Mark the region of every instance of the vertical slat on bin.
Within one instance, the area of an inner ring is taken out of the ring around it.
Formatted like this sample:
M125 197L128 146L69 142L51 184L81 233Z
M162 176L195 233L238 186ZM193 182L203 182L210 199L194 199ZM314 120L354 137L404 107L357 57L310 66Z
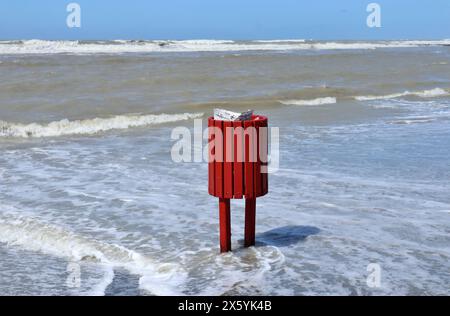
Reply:
M219 198L219 211L220 229L219 227L220 233L220 248L222 253L225 252L231 251L231 220L230 203L230 199Z
M214 196L215 194L215 163L213 159L214 151L214 126L215 126L213 117L208 118L208 144L209 148L208 153L208 188L209 194Z
M244 121L244 127L245 131L244 135L245 139L245 155L244 172L245 178L244 182L245 190L245 195L247 199L254 196L253 187L253 181L254 177L253 172L254 172L253 167L254 162L251 162L252 148L252 137L252 133L253 121Z
M255 245L255 237L256 215L256 197L252 198L250 198L245 200L245 220L244 241L244 245L245 247L249 247Z
M262 157L261 157L263 161L262 166L267 167L268 165L268 160L267 162L268 156L268 132L269 134L268 127L268 121L266 117L262 122L261 128L262 127L266 128L266 132L264 136L265 139L262 143L264 147L264 149L262 152ZM267 171L261 174L262 194L263 195L264 195L268 193L268 175Z
M243 126L242 122L238 121L233 123L234 129L234 161L233 165L234 169L234 198L238 199L242 198L244 193L243 189L244 187L243 183L244 179L244 168L243 164L245 156L244 149L244 143Z
M223 172L224 178L224 198L233 198L233 138L233 125L231 121L223 121L224 146L223 144L224 152L224 164L223 168L224 168Z
M223 122L216 119L215 123L216 131L217 133L222 132L222 137L215 135L215 155L216 159L215 166L215 196L219 197L223 197L223 151L224 153L223 146Z
M260 153L260 138L259 129L263 122L259 120L255 120L254 125L255 123L256 134L257 136L255 140L257 144L257 149L256 160L254 164L254 191L255 197L258 197L262 195L262 188L261 167L261 161L259 151Z

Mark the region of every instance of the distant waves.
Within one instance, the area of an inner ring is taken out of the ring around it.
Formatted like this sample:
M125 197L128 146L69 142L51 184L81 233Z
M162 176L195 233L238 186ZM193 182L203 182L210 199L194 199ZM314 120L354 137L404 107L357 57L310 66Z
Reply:
M220 40L169 40L159 41L137 40L90 41L62 41L28 40L0 41L0 54L110 54L133 53L170 52L215 52L238 51L281 51L304 50L360 50L386 48L404 48L426 46L435 46L450 45L450 39L430 41L378 41L332 42L307 41L301 39L295 40L266 40L244 41Z

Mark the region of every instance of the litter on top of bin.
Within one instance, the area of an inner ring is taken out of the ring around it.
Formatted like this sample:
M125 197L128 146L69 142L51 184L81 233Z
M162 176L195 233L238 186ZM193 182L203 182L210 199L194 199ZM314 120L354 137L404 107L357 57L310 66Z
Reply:
M240 113L222 109L214 109L214 119L216 120L231 121L243 121L250 120L253 114L253 110L250 110Z

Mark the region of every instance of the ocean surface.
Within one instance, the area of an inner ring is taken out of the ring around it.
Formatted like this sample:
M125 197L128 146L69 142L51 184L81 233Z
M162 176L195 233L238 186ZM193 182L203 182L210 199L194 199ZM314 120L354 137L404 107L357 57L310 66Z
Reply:
M0 41L0 295L413 295L450 295L450 41L316 42L305 40L264 41L82 41ZM218 244L218 201L207 193L207 163L175 163L171 157L173 127L183 126L193 129L195 119L203 118L203 127L215 107L238 111L250 109L269 117L269 125L280 129L280 169L269 176L269 194L257 201L257 247L243 248L244 203L240 200L232 201L232 253L220 255ZM379 267L379 283L370 282L374 266Z

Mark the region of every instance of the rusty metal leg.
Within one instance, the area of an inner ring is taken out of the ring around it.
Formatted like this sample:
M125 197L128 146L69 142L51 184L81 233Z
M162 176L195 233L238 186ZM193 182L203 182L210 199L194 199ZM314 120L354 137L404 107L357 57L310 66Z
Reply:
M245 235L244 246L247 247L254 246L255 244L255 236L256 214L256 198L248 198L245 202L245 228L244 237Z
M231 251L231 224L230 203L230 199L219 198L219 209L220 231L220 247L221 253Z

